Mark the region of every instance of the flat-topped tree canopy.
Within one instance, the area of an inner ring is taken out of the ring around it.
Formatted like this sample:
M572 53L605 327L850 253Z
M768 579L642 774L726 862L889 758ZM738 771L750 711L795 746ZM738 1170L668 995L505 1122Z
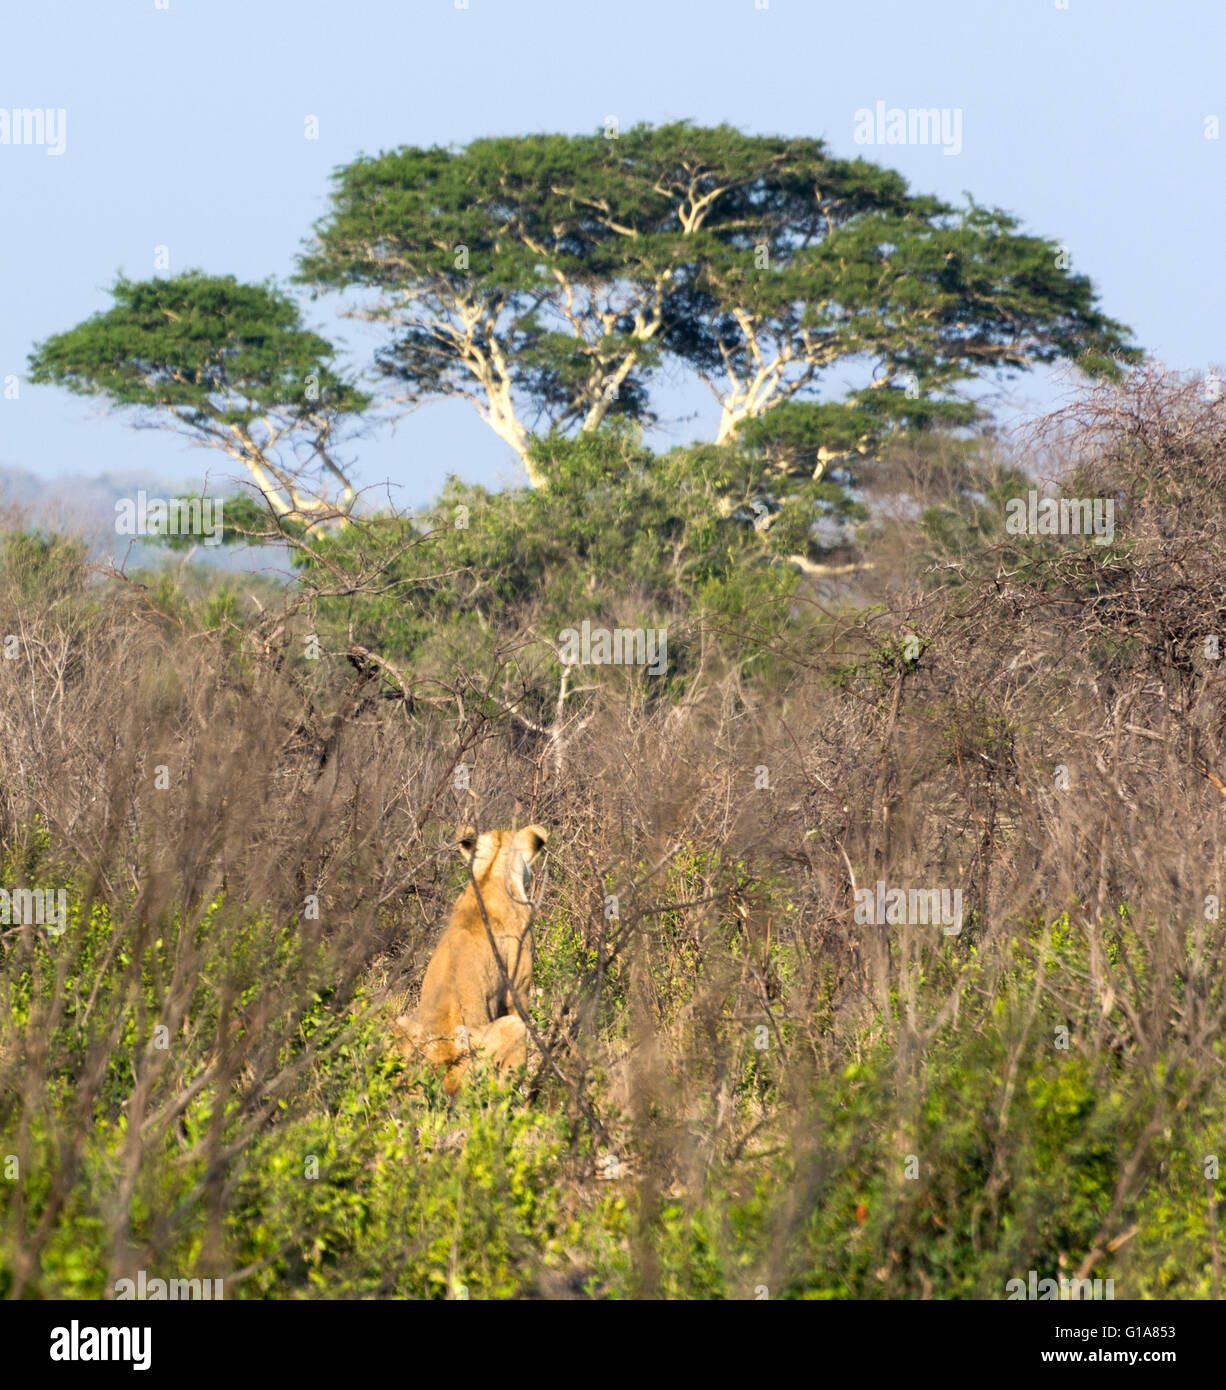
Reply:
M734 127L675 123L579 136L537 135L476 140L462 149L404 148L358 159L336 171L331 207L299 261L299 278L319 289L370 289L360 312L389 324L390 340L376 357L406 399L464 396L520 455L536 483L547 481L529 447L540 427L589 432L611 415L651 418L651 388L666 359L704 380L721 405L717 443L784 404L812 401L834 363L857 361L868 381L849 403L861 409L869 391L928 396L929 409L869 409L875 418L936 420L957 384L989 369L1017 370L1064 358L1095 372L1113 372L1140 356L1125 327L1100 313L1089 277L1069 273L1057 243L1021 232L1015 217L968 201L962 208L911 191L900 174L861 159L839 160L818 139L747 135Z
M218 448L243 463L278 516L297 514L310 519L344 518L353 503L354 490L329 449L340 420L364 411L370 398L333 368L335 349L325 338L303 326L297 302L270 284L253 285L193 270L172 278L135 282L119 276L113 289L114 306L37 345L29 358L32 381L58 384L80 394L102 395L114 406L143 412L147 423L168 425ZM318 478L329 480L321 492Z

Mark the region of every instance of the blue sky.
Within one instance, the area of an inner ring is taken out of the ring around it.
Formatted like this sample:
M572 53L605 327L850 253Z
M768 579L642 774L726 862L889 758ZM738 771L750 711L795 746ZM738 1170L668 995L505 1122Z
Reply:
M301 240L324 210L330 171L358 154L405 144L460 144L487 134L596 131L612 115L623 125L681 119L825 139L836 156L861 154L900 169L916 189L1003 206L1069 247L1074 269L1092 275L1107 312L1131 325L1140 344L1174 367L1200 370L1226 360L1221 327L1226 320L1226 139L1205 139L1206 117L1226 118L1226 8L1219 1L1055 0L867 0L859 6L808 0L586 0L450 0L244 0L38 0L0 13L0 108L63 108L67 114L65 152L0 143L0 464L49 478L147 470L151 479L226 478L235 467L160 432L136 431L94 402L18 382L18 400L4 399L5 378L22 375L32 343L106 307L117 271L139 279L154 274L155 246L168 248L170 273L194 267L251 279L289 276ZM399 506L426 502L450 472L494 485L519 477L515 459L466 403L435 403L348 449L359 485L390 483ZM963 149L952 157L937 146L856 146L855 112L883 100L888 107L960 108ZM715 415L703 387L670 392L656 444L709 436ZM307 312L364 366L374 341L319 302ZM1051 401L1051 387L1024 377L1012 390L1013 411ZM308 116L319 119L319 139L304 138Z

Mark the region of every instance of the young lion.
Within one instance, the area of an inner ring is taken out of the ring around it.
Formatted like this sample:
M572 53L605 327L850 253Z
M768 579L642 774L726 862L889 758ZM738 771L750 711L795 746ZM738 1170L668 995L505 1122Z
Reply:
M533 954L531 935L531 868L547 842L547 832L537 824L517 831L497 830L480 834L465 826L458 835L458 845L469 864L485 910L485 920L471 880L461 895L426 970L416 1017L403 1016L396 1020L395 1031L405 1055L417 1054L446 1067L445 1090L454 1096L474 1053L491 1059L501 1072L526 1063L527 1031L516 1005L526 1008L532 980ZM501 959L501 967L490 946L491 933Z

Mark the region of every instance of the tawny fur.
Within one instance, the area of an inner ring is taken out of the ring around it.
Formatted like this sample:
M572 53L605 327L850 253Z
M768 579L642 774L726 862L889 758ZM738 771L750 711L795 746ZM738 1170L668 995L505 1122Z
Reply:
M472 880L464 889L427 967L416 1014L396 1019L395 1031L403 1053L446 1067L445 1088L450 1095L458 1089L474 1054L490 1059L501 1073L527 1062L527 1031L515 1000L527 1009L532 981L533 949L531 934L531 868L546 844L547 832L537 824L517 831L496 830L477 835L462 829L457 842L469 863L490 925L488 933ZM501 969L490 945L491 932L505 969Z

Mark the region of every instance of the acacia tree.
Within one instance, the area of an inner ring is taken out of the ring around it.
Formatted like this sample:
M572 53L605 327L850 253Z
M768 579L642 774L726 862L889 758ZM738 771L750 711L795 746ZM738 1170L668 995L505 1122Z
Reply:
M477 140L461 152L407 148L355 161L337 172L331 209L299 263L299 278L317 289L362 287L377 294L356 311L388 322L394 339L377 355L380 368L400 380L409 399L465 396L524 461L535 484L545 482L531 455L531 438L540 428L594 430L609 416L645 416L647 377L660 362L663 337L679 334L695 313L694 267L707 220L722 197L729 229L741 225L733 193L745 200L766 169L787 164L794 173L821 157L818 143L755 140L728 129L695 132L684 124L655 131L641 126L622 138L547 136Z
M638 126L615 138L552 135L477 141L460 151L404 149L358 160L336 172L332 205L299 263L299 277L319 289L365 289L361 312L389 323L391 340L377 358L410 399L466 396L524 460L535 483L547 481L531 456L531 436L542 429L590 432L612 414L646 418L652 373L669 357L705 380L721 406L716 442L728 442L784 405L816 409L801 432L819 436L818 472L849 448L864 451L889 430L965 421L972 414L956 386L988 369L1015 370L1071 357L1094 374L1138 358L1124 327L1098 312L1090 279L1069 273L1056 243L1021 233L1010 215L970 203L963 210L911 192L900 175L865 161L835 160L820 141L746 135L730 127L699 128L683 122L660 127ZM831 366L861 363L866 380L836 411L813 400ZM794 440L803 412L793 408L785 435Z
M134 283L120 276L113 290L114 307L38 344L30 356L31 381L61 385L81 394L102 395L114 406L139 411L140 424L168 425L242 462L277 516L344 524L354 501L354 489L331 449L341 419L365 410L370 398L333 370L334 349L325 339L303 327L297 303L270 285L245 285L230 277L211 277L194 270L173 278Z
M316 228L316 239L300 260L299 279L319 289L361 287L376 295L354 312L382 320L392 328L392 342L376 354L379 369L397 380L411 401L458 395L471 401L494 431L524 460L534 484L545 482L530 456L532 433L543 422L593 428L610 413L641 414L645 401L641 372L655 361L649 345L663 321L658 305L634 304L619 285L620 260L605 228L550 190L574 181L592 155L593 141L534 136L525 140L478 140L460 156L441 149L405 149L356 161L337 173L331 214ZM641 275L664 282L665 273L643 269Z

